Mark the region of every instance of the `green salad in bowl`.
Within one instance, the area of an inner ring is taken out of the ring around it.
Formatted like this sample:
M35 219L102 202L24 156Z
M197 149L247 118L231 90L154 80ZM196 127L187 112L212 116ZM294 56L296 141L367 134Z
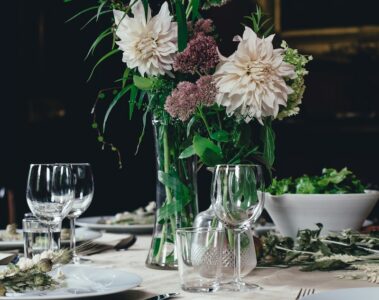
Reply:
M268 190L271 195L282 195L287 193L296 194L337 194L360 193L364 193L365 187L359 179L353 173L345 167L339 171L332 168L323 168L321 176L312 176L304 175L295 179L290 178L278 179L274 178L272 183Z
M315 227L318 222L324 224L322 235L332 231L338 231L347 229L358 230L361 228L363 222L371 212L379 197L379 191L366 190L365 186L358 177L346 168L339 170L328 168L324 168L320 176L313 176L305 175L295 178L274 179L271 185L267 190L265 201L265 207L273 220L278 230L285 236L296 237L298 230Z

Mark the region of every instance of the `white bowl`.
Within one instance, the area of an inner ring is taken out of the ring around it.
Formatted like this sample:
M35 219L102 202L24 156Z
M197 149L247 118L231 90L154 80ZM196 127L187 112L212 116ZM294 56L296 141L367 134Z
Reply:
M379 191L366 190L365 193L353 194L285 194L278 196L274 196L266 192L265 207L280 233L285 236L296 237L298 230L307 228L312 229L316 227L315 223L322 223L324 227L321 234L326 234L331 231L338 231L346 229L352 229L356 230L360 229L366 217L369 215L379 198Z

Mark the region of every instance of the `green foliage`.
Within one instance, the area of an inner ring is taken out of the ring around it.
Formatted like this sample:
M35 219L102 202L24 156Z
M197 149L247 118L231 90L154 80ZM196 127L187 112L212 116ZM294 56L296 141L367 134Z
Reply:
M177 21L178 25L178 51L181 52L187 47L188 35L187 22L185 10L184 6L181 1L182 0L175 0L176 16Z
M115 106L124 95L128 92L129 92L133 85L130 84L119 91L114 98L108 108L104 117L103 124L103 132L105 132L107 121L109 116L111 112Z
M190 146L183 150L181 154L179 155L179 159L183 159L188 158L196 154L195 149L193 145L190 145Z
M272 33L274 26L273 24L269 26L267 25L271 23L272 23L271 18L266 18L261 9L258 5L256 8L256 12L249 16L244 17L251 22L251 26L253 30L258 36L265 37Z
M203 137L199 135L195 135L193 139L193 146L195 151L197 155L204 164L208 166L213 166L217 164L222 163L223 158L222 153L220 147L215 144L209 139Z
M151 90L154 84L154 79L150 78L141 77L141 76L134 75L133 78L134 85L141 90L146 91L147 91Z
M191 200L191 193L188 187L180 180L178 175L174 172L170 173L166 173L162 171L158 171L158 179L161 183L172 191L174 197L174 201L170 202L166 201L163 205L158 212L158 222L162 222L168 219L173 216L177 213L180 213Z
M262 246L261 252L259 254L259 260L258 265L263 266L302 266L301 271L329 271L354 268L355 262L377 262L379 259L378 251L379 247L379 239L372 237L372 234L363 234L354 232L350 230L346 230L338 233L334 233L327 236L320 236L322 224L316 224L318 228L314 230L307 229L299 231L297 237L296 241L288 237L283 237L273 233L269 233L260 239ZM343 256L347 256L349 260L343 259Z
M228 142L230 139L230 134L223 130L219 130L213 133L212 133L210 137L214 140L218 142Z
M275 134L272 128L271 120L266 120L262 129L262 137L261 137L263 144L263 157L269 169L273 166L275 159Z
M107 53L102 57L97 62L92 69L92 70L87 80L88 82L91 79L96 69L103 61L107 60L107 59L120 51L119 49L113 49Z
M361 181L349 170L345 167L339 171L330 168L322 170L322 176L313 176L304 175L294 180L291 178L285 178L280 180L274 179L268 190L272 195L281 195L286 193L307 194L335 194L358 193L363 193L365 188Z

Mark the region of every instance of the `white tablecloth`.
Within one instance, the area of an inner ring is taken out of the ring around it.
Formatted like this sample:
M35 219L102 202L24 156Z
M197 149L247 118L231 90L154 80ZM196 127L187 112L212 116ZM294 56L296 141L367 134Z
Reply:
M300 272L297 268L281 269L256 269L244 280L259 284L264 289L250 293L242 293L218 292L211 294L197 294L184 292L180 288L179 279L179 275L177 271L159 270L150 269L145 266L145 261L150 244L151 236L138 236L136 244L127 250L118 252L112 251L92 256L91 257L95 264L105 266L121 268L133 273L137 274L143 278L141 286L129 291L110 297L98 297L93 299L113 299L117 300L134 299L144 299L158 294L172 292L178 292L182 295L178 299L191 299L195 300L206 299L243 299L266 300L294 300L300 288L314 288L318 292L331 289L361 287L379 287L377 284L373 284L365 281L344 279L336 278L340 272Z

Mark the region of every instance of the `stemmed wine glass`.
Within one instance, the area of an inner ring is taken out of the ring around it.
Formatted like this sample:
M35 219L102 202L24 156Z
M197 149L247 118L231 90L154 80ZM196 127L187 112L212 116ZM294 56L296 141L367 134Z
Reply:
M264 181L262 169L259 165L244 165L216 165L212 186L212 201L216 215L226 228L232 230L233 234L235 264L233 281L224 285L223 289L235 291L247 291L259 288L257 285L243 282L241 278L241 260L240 237L241 233L257 220L262 212L264 204Z
M47 226L48 238L48 249L53 250L53 244L52 229L61 222L63 218L65 218L71 209L73 196L73 188L71 166L67 164L31 164L29 170L26 195L28 205L33 214L39 221Z
M70 247L72 251L73 258L73 262L77 264L83 263L85 259L79 257L76 252L76 243L75 228L76 226L75 221L89 206L91 204L94 192L94 183L93 176L90 164L86 163L80 163L78 164L71 164L73 181L74 188L73 203L71 210L67 216L70 221L70 227L71 231L70 238Z

